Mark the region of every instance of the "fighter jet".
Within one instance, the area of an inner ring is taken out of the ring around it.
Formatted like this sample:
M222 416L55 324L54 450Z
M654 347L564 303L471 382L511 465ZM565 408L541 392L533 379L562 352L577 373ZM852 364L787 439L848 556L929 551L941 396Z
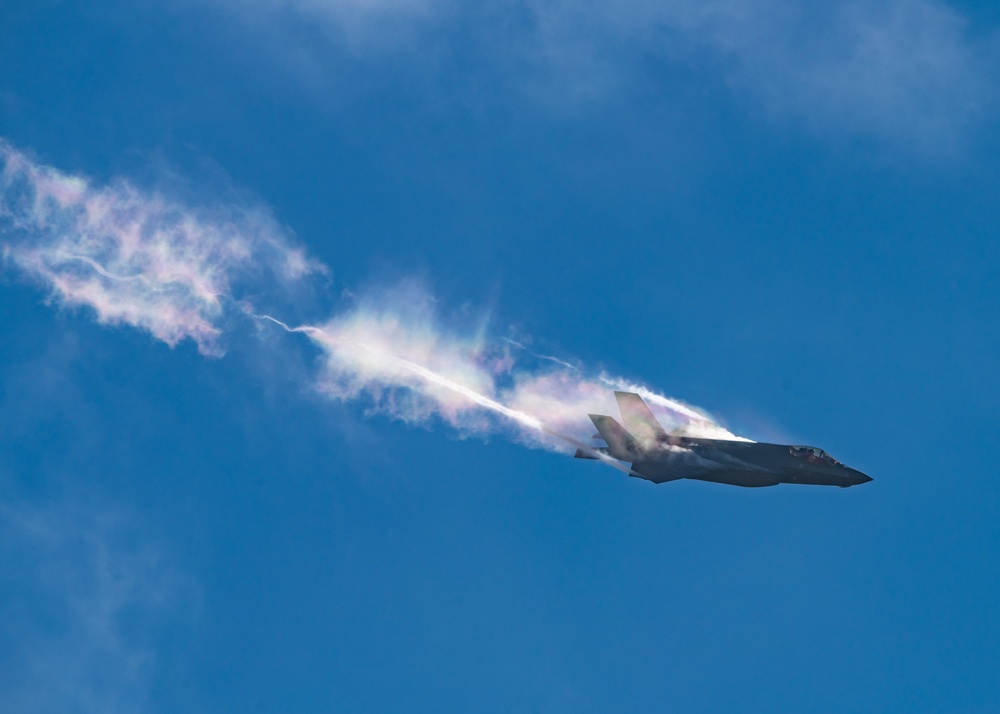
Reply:
M813 447L691 437L679 434L677 430L668 434L639 395L627 392L615 392L623 424L606 415L589 414L599 433L594 437L603 439L607 446L590 449L579 448L574 456L586 459L613 459L632 463L628 474L660 484L685 478L747 487L763 487L784 483L838 486L844 488L873 480L864 473L846 466L819 448Z

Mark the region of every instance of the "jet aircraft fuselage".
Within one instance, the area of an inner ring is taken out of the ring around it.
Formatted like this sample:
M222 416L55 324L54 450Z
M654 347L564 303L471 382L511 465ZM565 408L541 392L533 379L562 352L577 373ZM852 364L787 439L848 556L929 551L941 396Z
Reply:
M630 474L657 483L685 478L748 487L760 487L788 483L849 487L873 480L860 471L846 466L816 447L772 444L748 441L702 438L666 433L639 395L626 392L615 392L624 426L608 415L589 415L607 446L593 449L578 449L577 458L611 458L631 463Z

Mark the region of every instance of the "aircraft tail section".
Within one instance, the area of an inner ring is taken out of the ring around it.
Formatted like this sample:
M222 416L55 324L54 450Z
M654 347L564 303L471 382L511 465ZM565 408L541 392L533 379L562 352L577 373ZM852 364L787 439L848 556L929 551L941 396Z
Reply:
M624 426L641 444L650 445L656 443L667 436L665 431L642 398L637 394L629 392L616 391L615 395L621 414Z
M642 450L635 437L610 416L590 414L591 419L597 428L600 435L608 445L607 453L614 458L624 461L633 461L641 454Z

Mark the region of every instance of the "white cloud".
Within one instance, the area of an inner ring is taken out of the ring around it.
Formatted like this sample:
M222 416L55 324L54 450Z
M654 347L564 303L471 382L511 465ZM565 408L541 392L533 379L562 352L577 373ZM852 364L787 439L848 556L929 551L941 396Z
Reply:
M6 674L0 678L0 710L27 714L140 712L150 709L150 688L158 664L156 637L169 622L171 629L193 614L198 594L190 579L172 566L162 550L148 540L130 519L113 509L68 501L39 507L22 504L0 506L0 550L3 554L4 571L0 578L5 593L0 611L5 635Z
M439 24L455 11L457 4L449 0L216 0L224 7L250 25L260 29L272 30L290 20L293 24L316 27L349 51L357 54L388 53L406 47L413 48L413 44L424 31Z
M850 0L818 10L764 2L749 7L723 3L691 20L690 27L704 45L729 62L728 75L733 84L759 97L775 114L803 120L820 131L875 136L933 151L951 147L972 120L992 102L986 58L967 33L966 22L956 11L936 0L894 0L884 3Z
M991 45L974 40L961 13L941 0L844 0L822 4L796 4L772 0L582 1L530 0L520 3L489 3L461 6L448 0L372 0L256 0L250 4L217 0L273 35L282 33L274 18L292 16L323 29L330 44L376 61L389 49L411 55L410 67L426 64L432 72L460 71L441 62L441 47L461 44L478 46L474 72L490 68L508 84L561 107L583 101L615 100L618 86L629 82L646 57L720 73L738 95L748 95L776 117L799 122L820 133L870 137L934 152L960 141L968 125L990 109L995 98L990 88L996 57ZM300 54L304 50L290 36L285 51ZM310 66L323 63L314 56Z

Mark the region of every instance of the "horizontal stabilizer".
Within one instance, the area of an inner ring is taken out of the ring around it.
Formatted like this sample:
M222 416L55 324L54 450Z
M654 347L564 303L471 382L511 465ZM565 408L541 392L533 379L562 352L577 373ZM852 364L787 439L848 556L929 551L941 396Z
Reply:
M614 458L624 461L632 461L643 452L635 438L610 416L590 414L591 419L597 428L601 436L608 445L607 453Z

